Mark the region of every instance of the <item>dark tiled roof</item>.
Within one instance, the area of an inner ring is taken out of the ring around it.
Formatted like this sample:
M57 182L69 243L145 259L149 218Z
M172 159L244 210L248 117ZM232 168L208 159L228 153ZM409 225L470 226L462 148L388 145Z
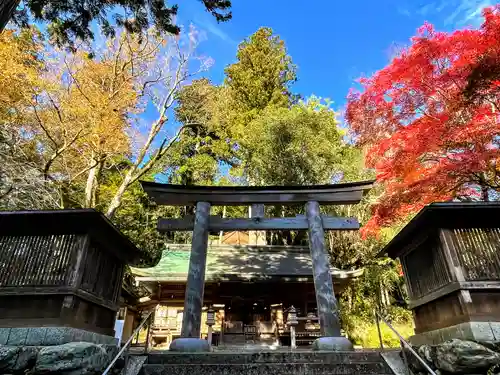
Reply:
M67 209L65 210L52 210L8 211L0 212L0 236L22 236L24 235L35 236L67 234L89 234L93 240L100 242L101 244L115 253L119 258L123 258L130 262L137 262L143 253L101 213L93 209Z
M423 208L386 246L379 254L379 256L388 255L393 258L397 258L402 251L409 245L416 236L422 233L433 233L440 228L500 228L500 202L444 202L442 203L433 203Z
M312 277L312 264L308 249L290 247L256 246L238 246L216 245L209 246L207 258L206 280L214 280L235 277L240 279L260 277ZM132 272L138 279L145 278L149 280L168 281L185 281L187 277L190 254L190 245L170 245L163 252L161 259L156 266L149 268L132 268ZM350 278L360 276L364 270L344 271L332 268L332 277L339 279Z

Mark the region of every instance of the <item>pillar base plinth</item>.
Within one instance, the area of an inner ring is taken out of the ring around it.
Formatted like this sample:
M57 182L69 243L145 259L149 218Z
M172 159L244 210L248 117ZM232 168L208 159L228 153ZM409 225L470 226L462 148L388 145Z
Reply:
M337 337L322 337L315 340L312 345L312 349L315 351L353 351L354 349L353 345L346 337L341 336Z
M171 342L169 350L176 352L210 352L211 348L207 340L196 338L177 338Z

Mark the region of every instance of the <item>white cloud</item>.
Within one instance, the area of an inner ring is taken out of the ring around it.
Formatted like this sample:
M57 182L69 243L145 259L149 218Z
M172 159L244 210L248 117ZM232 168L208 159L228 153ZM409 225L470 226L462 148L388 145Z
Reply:
M193 22L208 33L213 35L225 42L234 45L238 44L233 38L220 27L214 19L209 18L204 14L197 14L194 18Z
M417 12L419 15L426 16L434 11L436 11L436 4L434 3L430 3L421 7Z
M479 26L482 22L482 10L487 7L495 4L492 0L451 0L441 2L439 9L444 12L452 12L444 21L445 25L462 26Z
M214 24L211 22L203 22L199 24L201 25L200 26L207 30L209 33L214 35L226 42L233 44L236 44L236 41L235 41L225 32L218 26Z
M405 7L406 11L404 13L398 6L398 12L403 14L407 12L427 18L433 18L437 16L443 19L442 24L447 27L460 28L466 26L478 27L483 22L482 14L482 10L486 7L496 4L499 1L493 0L429 0L425 1L420 0L412 8Z

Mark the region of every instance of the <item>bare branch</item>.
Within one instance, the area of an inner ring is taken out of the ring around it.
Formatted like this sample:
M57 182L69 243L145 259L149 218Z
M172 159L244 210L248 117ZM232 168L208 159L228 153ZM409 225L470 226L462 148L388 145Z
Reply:
M64 61L65 65L68 71L68 73L72 79L76 86L79 91L82 95L87 101L91 106L91 107L95 108L94 104L92 102L88 97L83 91L78 80L77 80L67 62L66 58L65 56Z

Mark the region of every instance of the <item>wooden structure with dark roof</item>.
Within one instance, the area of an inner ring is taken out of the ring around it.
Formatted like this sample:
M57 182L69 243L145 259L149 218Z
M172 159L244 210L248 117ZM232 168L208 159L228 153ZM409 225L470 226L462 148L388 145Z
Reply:
M354 183L306 186L223 186L185 186L142 182L143 189L156 204L180 206L196 205L195 216L178 219L159 219L158 231L193 231L193 235L188 268L184 297L181 340L174 340L170 350L183 350L185 344L199 338L202 325L202 310L206 303L217 303L215 296L231 295L247 302L239 306L240 314L250 314L252 309L248 304L249 300L257 301L267 295L275 299L264 302L269 305L280 305L276 299L281 299L286 303L294 301L307 304L309 285L314 293L322 336L331 337L331 348L350 350L353 345L340 335L340 327L332 279L332 272L325 247L324 230L359 230L357 218L342 218L320 215L320 205L357 204L372 186L372 181ZM208 246L208 236L210 231L248 231L280 230L309 230L309 254L277 251L270 248L260 250L249 247L234 248L229 252L217 247L212 252ZM276 205L305 205L305 215L283 218L264 218L264 208L265 204ZM251 218L223 218L210 215L211 205L232 206L250 206ZM153 276L139 275L142 271L135 269L136 274L145 282L161 281ZM216 287L206 288L205 281L216 281ZM239 282L237 290L230 284L235 281ZM288 278L293 281L289 284L282 283ZM213 295L204 292L214 289ZM173 299L178 294L169 292ZM264 280L264 284L254 282ZM234 320L234 307L231 311ZM163 299L161 290L158 295ZM244 280L251 284L245 285ZM201 347L206 344L199 342Z
M471 203L450 202L430 204L419 212L395 237L380 253L401 260L410 298L410 307L414 313L416 337L423 342L439 342L453 337L475 339L479 333L472 328L482 326L482 332L490 332L485 335L491 339L500 339L500 203L487 202ZM462 331L463 336L458 335L457 330Z
M106 335L113 336L115 319L119 301L125 264L136 261L140 256L139 250L100 213L91 209L79 210L30 211L0 212L0 327L71 327Z
M281 281L312 282L312 260L308 249L302 247L280 246L242 246L220 245L209 245L207 252L207 269L205 275L205 283L218 283L226 281L258 282L269 281L273 279ZM182 283L187 281L190 253L190 245L169 244L162 254L161 259L154 267L142 268L131 267L135 280L145 284L149 282L151 288L156 288L158 282L162 283L162 290L168 294L164 288L167 283ZM331 267L332 278L337 285L362 275L364 269L346 271ZM222 303L222 301L211 301L215 303ZM154 299L156 293L152 293Z

